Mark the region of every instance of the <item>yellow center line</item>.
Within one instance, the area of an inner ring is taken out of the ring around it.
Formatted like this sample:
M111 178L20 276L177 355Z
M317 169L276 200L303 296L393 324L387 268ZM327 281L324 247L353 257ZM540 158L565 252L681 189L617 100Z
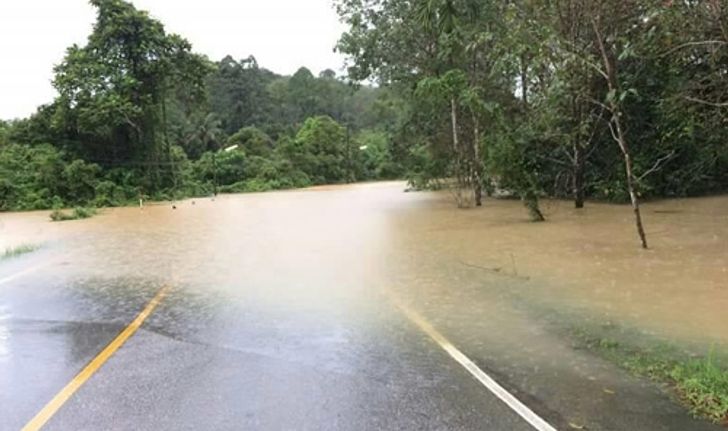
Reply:
M48 421L81 386L102 367L107 360L137 331L160 303L171 287L168 285L161 288L154 297L131 323L107 346L79 373L31 420L22 428L22 431L35 431L41 429Z

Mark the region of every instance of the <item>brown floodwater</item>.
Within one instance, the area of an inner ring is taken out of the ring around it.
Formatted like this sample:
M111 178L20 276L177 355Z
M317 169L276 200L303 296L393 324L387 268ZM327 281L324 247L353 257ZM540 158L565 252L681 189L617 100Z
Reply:
M173 277L198 282L210 280L221 286L248 273L253 275L246 282L258 286L290 283L292 270L297 280L323 280L333 274L358 286L365 281L392 289L406 283L410 296L413 290L437 299L455 293L461 284L477 285L480 275L518 294L555 308L575 310L595 316L599 321L619 323L672 339L728 345L728 196L649 202L643 208L650 250L640 250L628 207L590 202L584 210L576 210L566 201L546 201L543 205L548 222L538 224L530 223L520 202L508 200L487 200L483 208L458 210L447 193L403 193L404 183L378 183L361 185L320 187L297 191L225 196L182 201L174 211L168 203L138 208L106 209L90 220L50 223L47 211L0 214L0 250L20 244L37 244L60 255L69 271L80 267L104 277L122 276ZM317 294L314 283L289 288L285 300L306 307L306 298ZM255 294L258 301L281 301L263 289Z
M728 196L670 200L646 203L642 209L651 250L640 250L629 207L591 202L584 210L576 210L568 201L548 201L543 204L548 221L544 223L529 223L520 202L505 200L489 200L481 210L455 210L446 194L423 197L423 203L404 210L396 217L397 231L402 231L410 253L429 254L432 262L448 262L491 277L496 273L523 298L535 299L556 309L576 310L590 315L599 323L632 326L661 337L721 344L728 344ZM430 266L427 271L438 270Z

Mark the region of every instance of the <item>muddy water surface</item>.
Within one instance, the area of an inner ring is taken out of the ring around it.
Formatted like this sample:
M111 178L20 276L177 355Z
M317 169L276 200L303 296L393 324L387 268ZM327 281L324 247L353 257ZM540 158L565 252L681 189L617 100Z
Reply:
M488 200L482 208L458 211L446 193L403 193L403 183L385 183L345 187L325 187L302 191L232 196L181 202L175 211L168 205L103 210L100 215L89 220L51 223L46 212L0 214L0 249L23 243L43 244L46 249L59 251L65 260L106 277L132 274L151 277L172 272L181 278L226 282L249 273L261 278L250 283L291 283L283 274L295 270L297 280L320 279L334 272L358 286L363 279L378 285L395 284L397 279L406 280L410 293L427 284L440 293L454 293L462 283L478 284L478 277L503 277L503 285L552 305L586 311L605 321L623 322L661 336L728 344L728 197L671 200L645 204L644 215L651 249L645 252L638 247L629 207L592 203L582 210L574 210L569 202L544 202L548 223L529 224L518 201ZM290 289L290 301L303 301L314 292ZM259 300L273 300L260 291Z
M549 222L541 224L528 223L520 203L513 201L488 201L482 209L458 211L452 209L447 195L424 195L420 204L400 211L395 218L397 231L410 250L429 254L435 261L448 262L467 268L480 268L484 275L496 273L511 281L512 288L558 307L568 307L585 311L608 323L629 324L663 336L723 343L728 341L728 197L672 200L645 204L643 211L651 249L646 251L639 249L629 207L604 204L589 204L585 210L575 210L570 202L551 201L543 203Z

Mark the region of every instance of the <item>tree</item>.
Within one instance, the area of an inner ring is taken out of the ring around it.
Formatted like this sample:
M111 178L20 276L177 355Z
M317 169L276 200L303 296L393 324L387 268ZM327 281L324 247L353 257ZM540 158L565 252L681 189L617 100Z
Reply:
M320 103L317 91L316 79L308 68L301 67L290 78L287 83L289 102L292 106L294 110L294 118L298 120L302 120L315 115L320 112L319 109Z
M180 36L166 34L162 24L123 0L90 0L97 9L97 21L85 47L73 46L69 48L62 63L55 68L54 85L60 94L55 120L74 135L86 156L107 166L123 163L138 163L143 160L146 168L147 186L154 190L162 185L159 167L165 154L169 157L171 147L166 135L166 95L176 86L183 85L201 99L204 87L204 76L209 72L204 58L191 52L191 45Z
M227 143L228 146L237 146L244 151L246 155L265 157L269 157L273 150L273 140L266 134L262 131L254 127L244 127L228 138Z
M189 130L183 143L183 147L188 155L196 159L206 151L219 151L223 137L223 132L221 126L221 122L214 113L209 113L202 118L196 117L189 125Z
M538 17L553 29L551 39L554 47L551 54L557 84L553 89L553 107L561 117L556 126L566 139L567 153L567 162L570 166L570 190L576 209L583 208L587 192L586 177L586 168L590 149L595 143L604 116L604 108L593 103L603 90L599 82L599 76L594 69L580 59L594 51L594 47L589 18L591 11L583 0L556 0L550 9L546 8Z
M455 179L455 198L459 206L480 205L482 201L483 187L488 181L484 168L485 144L493 140L492 113L495 106L510 104L513 100L512 47L505 43L507 32L503 21L505 7L502 2L462 0L429 0L418 2L361 2L342 0L338 2L338 13L351 27L341 38L337 48L350 56L349 73L355 79L378 78L381 83L397 87L401 95L410 105L408 124L399 127L411 127L416 120L418 127L409 128L411 145L419 146L411 168L427 168L429 174L413 172L412 178L426 178L439 169L431 169L446 163L449 167L444 175ZM442 163L421 163L423 154L448 158ZM420 136L416 139L410 135L413 131Z
M431 100L427 102L449 107L450 125L453 159L453 172L456 182L454 190L456 202L459 207L470 206L470 199L466 191L472 187L472 178L465 168L467 161L468 148L464 147L461 142L459 121L460 101L467 85L467 77L459 70L452 70L437 78L428 78L421 80L418 84L417 94Z
M306 174L315 184L336 183L347 179L347 151L352 150L346 147L346 129L328 116L316 116L306 120L293 141L289 142L283 150L286 155L292 162L294 166Z
M224 131L231 135L243 127L266 124L275 121L274 103L268 92L268 86L280 77L269 70L260 67L253 56L237 61L228 55L217 63L215 70L207 79L207 86L210 95L211 109L221 120Z
M7 145L9 142L10 125L7 121L0 120L0 146Z
M607 2L599 2L599 8L595 3L591 3L593 14L590 20L602 66L597 69L607 83L608 89L605 107L611 113L610 130L623 155L626 178L626 184L635 218L635 224L642 247L646 249L648 246L642 220L638 192L636 188L638 179L634 171L632 155L625 127L626 113L623 107L623 102L633 89L623 90L620 74L620 60L627 58L630 54L632 47L632 43L628 35L639 31L648 17L645 7L637 2L615 0Z

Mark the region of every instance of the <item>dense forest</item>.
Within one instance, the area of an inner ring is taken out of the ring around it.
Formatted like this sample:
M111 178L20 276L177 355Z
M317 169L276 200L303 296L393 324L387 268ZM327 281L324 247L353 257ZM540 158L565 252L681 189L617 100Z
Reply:
M348 28L335 48L348 57L348 77L327 69L316 76L303 67L291 76L280 76L258 65L254 57L213 61L193 52L185 38L166 33L162 24L123 0L91 0L99 14L86 46L71 46L54 73L58 97L28 119L0 123L0 210L35 209L77 204L120 205L144 196L155 199L403 177L416 189L448 187L460 207L480 205L485 194L521 197L534 220L543 220L538 201L543 197L571 198L579 209L587 198L631 203L642 244L646 247L639 209L640 199L726 192L728 186L728 3L724 0L416 0L336 0L335 7Z
M122 0L92 0L99 14L86 46L70 46L62 62L55 67L53 84L59 96L27 119L0 122L0 210L27 210L80 205L111 206L135 202L140 198L169 199L225 192L259 191L322 184L402 177L403 171L390 152L392 122L397 108L386 90L352 84L328 69L315 76L304 67L291 76L280 76L262 67L251 57L240 60L227 57L215 63L192 51L190 44L179 36L166 33L162 24Z

